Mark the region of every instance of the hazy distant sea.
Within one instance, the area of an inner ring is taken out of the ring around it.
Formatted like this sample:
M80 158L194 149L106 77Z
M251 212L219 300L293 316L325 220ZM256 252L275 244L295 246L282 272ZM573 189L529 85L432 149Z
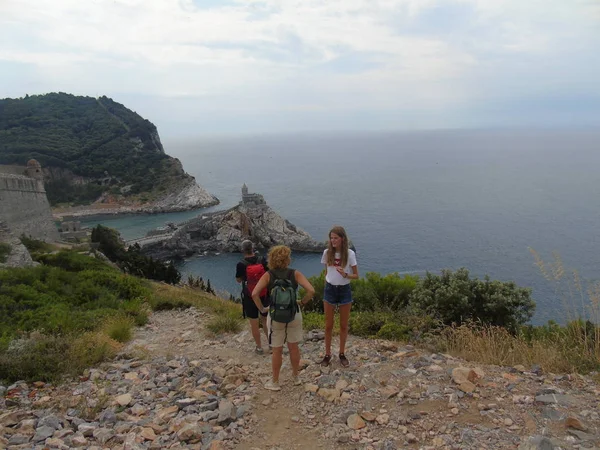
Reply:
M478 276L489 274L493 279L508 280L533 288L533 296L538 305L534 324L564 317L562 305L540 273L528 249L533 248L549 260L552 251L559 252L566 266L577 268L584 277L593 278L600 274L600 132L591 131L462 131L395 133L293 135L164 141L167 153L181 159L186 171L195 176L198 182L221 199L222 204L211 209L229 208L239 202L241 185L245 182L251 192L262 193L271 207L316 238L324 240L332 224L344 225L356 245L360 271L415 273L465 267ZM201 256L188 261L181 267L182 272L205 276L218 289L237 293L239 289L233 278L238 255ZM126 238L141 236L147 229L194 216L197 211L167 215L129 216L116 219L102 219L102 223L118 228ZM294 255L293 265L309 275L320 272L319 255Z

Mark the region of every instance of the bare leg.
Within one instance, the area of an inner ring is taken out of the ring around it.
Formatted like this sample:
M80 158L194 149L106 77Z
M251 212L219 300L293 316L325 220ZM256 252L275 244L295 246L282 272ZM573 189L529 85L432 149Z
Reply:
M328 303L324 301L325 323L325 355L331 355L331 347L333 328L334 323L335 307Z
M339 353L341 354L345 353L345 346L348 334L349 328L349 319L352 303L348 304L339 306L340 320L340 348Z
M283 347L274 347L272 355L272 365L273 381L277 384L279 380L280 370L282 365L282 361Z
M298 375L300 363L300 352L299 348L298 343L288 343L288 348L290 357L290 361L292 366L293 376L295 377Z
M267 321L267 317L265 316L259 315L259 319L261 324L263 328L263 330L268 342L268 338Z
M251 332L256 344L257 349L258 348L262 348L260 332L258 319L254 319L250 318L249 320L251 329Z

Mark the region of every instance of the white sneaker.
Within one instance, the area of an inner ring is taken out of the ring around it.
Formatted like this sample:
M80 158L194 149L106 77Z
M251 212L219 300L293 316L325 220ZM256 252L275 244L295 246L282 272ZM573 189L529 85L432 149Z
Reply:
M280 391L281 389L281 388L278 382L275 382L271 380L269 380L264 386L265 389L273 391Z
M256 347L255 349L255 353L261 355L265 354L264 353L264 350L262 348Z
M294 386L298 386L302 384L302 382L298 376L294 376L296 377L293 377L293 384Z

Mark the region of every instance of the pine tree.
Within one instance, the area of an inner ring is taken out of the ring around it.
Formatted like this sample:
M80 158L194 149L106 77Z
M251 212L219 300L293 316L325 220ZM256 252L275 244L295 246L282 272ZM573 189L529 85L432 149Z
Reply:
M206 288L206 292L211 294L215 295L215 291L213 290L211 286L210 279L207 280Z

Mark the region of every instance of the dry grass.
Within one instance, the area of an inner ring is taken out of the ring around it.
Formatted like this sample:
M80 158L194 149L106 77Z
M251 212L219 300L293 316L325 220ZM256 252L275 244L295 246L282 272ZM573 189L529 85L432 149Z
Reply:
M573 351L581 352L581 357L600 364L600 314L600 285L598 281L592 282L582 279L577 270L571 269L566 269L559 254L555 252L552 255L552 261L545 262L535 250L530 249L536 264L547 281L552 284L555 296L563 305L564 312L569 320L566 330Z
M154 298L151 303L152 307L156 310L185 308L194 307L205 312L219 314L226 313L239 314L241 317L241 305L195 289L177 287L163 283L152 282L150 283L154 293Z
M69 362L75 372L79 372L89 367L91 367L101 362L113 359L121 348L121 344L103 332L93 332L85 333L79 336L71 343L68 358Z
M114 358L122 346L103 332L89 332L76 336L72 334L64 336L46 335L37 331L34 331L12 342L11 348L5 353L0 355L0 373L3 379L12 380L23 379L33 381L59 381L63 374L76 374L101 362Z
M546 340L534 340L529 342L522 336L511 335L505 328L489 326L480 327L472 325L463 325L445 329L436 340L436 347L440 350L473 362L505 366L523 365L528 368L537 363L545 372L571 373L577 368L566 354L573 349L565 348L567 342L554 342Z
M241 305L195 289L176 287L166 284L153 282L152 285L154 291L155 297L153 301L153 308L159 310L164 309L183 308L194 307L215 316L207 323L207 329L215 334L226 333L236 333L240 331L242 326L242 309Z

